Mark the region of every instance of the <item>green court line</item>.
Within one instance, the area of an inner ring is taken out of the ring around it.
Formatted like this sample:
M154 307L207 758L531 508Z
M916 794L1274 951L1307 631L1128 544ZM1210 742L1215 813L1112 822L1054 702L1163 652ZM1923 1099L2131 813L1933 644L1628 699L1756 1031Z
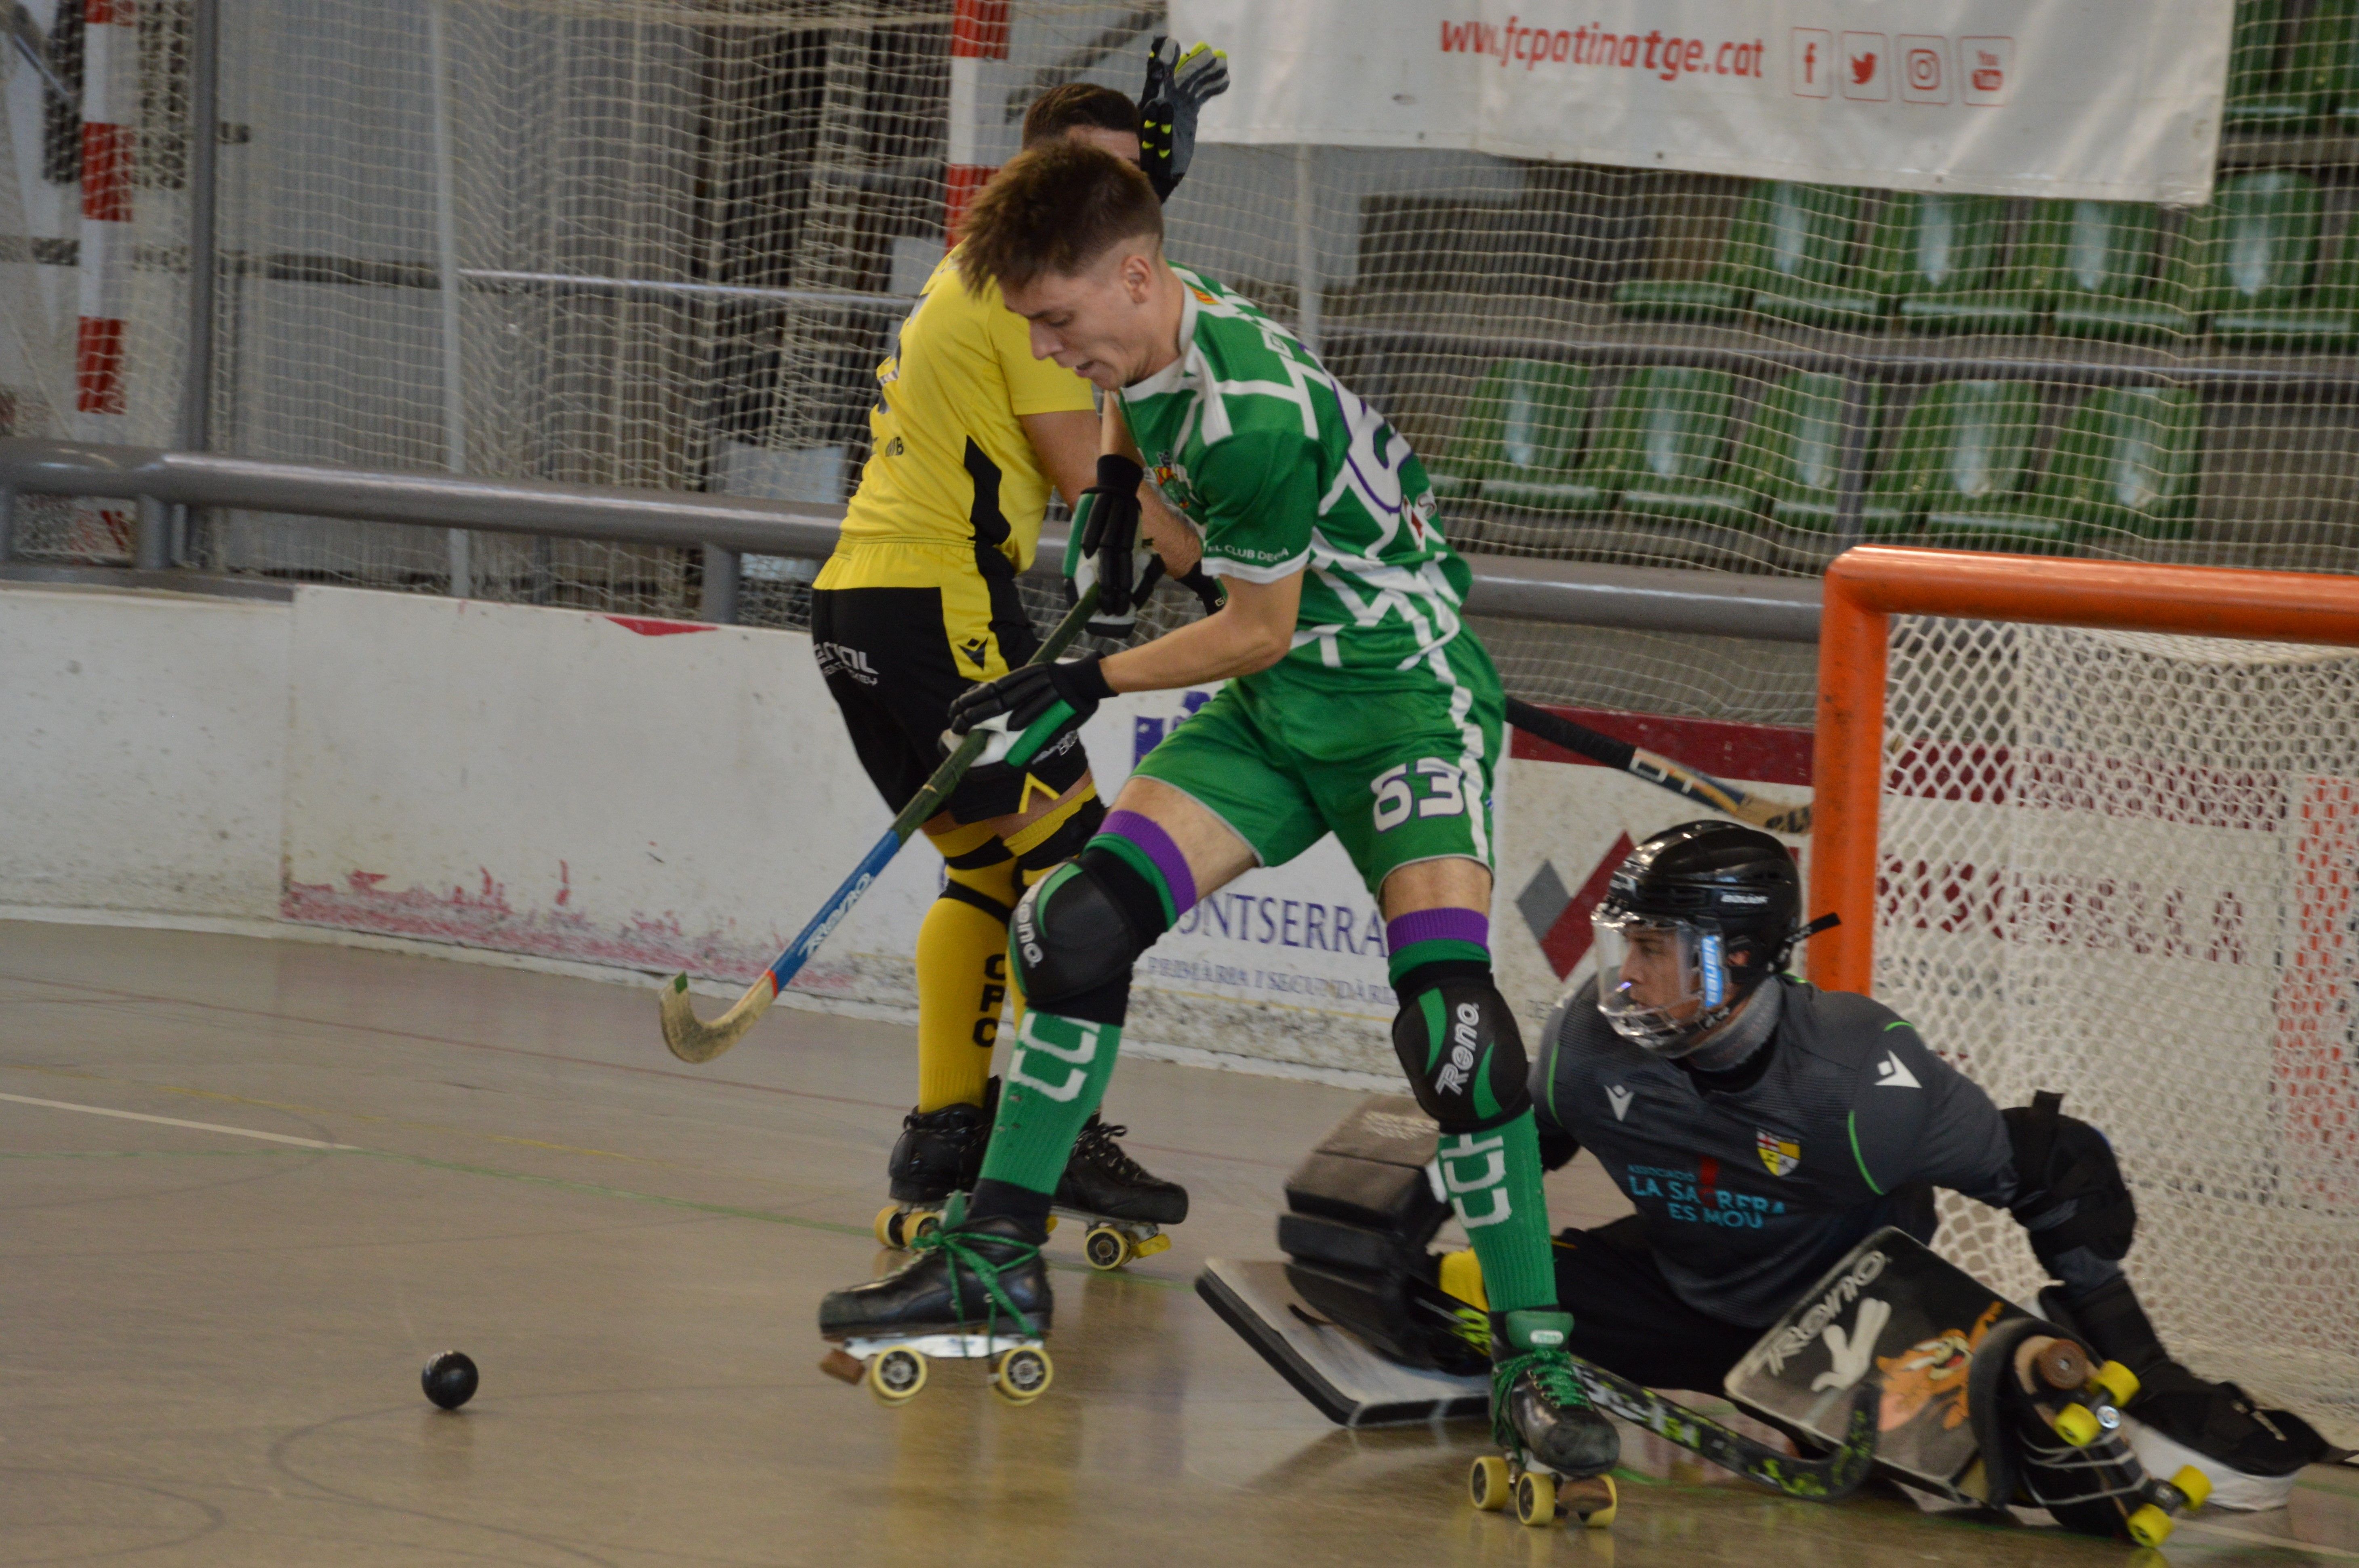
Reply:
M353 1148L340 1152L424 1168L491 1178L578 1193L612 1198L720 1217L739 1218L835 1235L873 1239L870 1227L803 1217L728 1204L685 1199L601 1184L381 1149ZM1125 1272L1123 1278L1136 1283L1165 1290L1190 1290L1190 1283ZM1087 1265L1051 1259L1049 1266L1060 1271L1085 1274L1102 1273Z
M108 1107L0 1094L0 1101L272 1141L322 1154L354 1154L425 1168L504 1180L585 1194L615 1198L716 1216L740 1218L843 1236L874 1237L868 1227L794 1216L756 1209L682 1199L603 1184L542 1176L501 1168L304 1138L219 1124L203 1123ZM1189 1289L1188 1283L1136 1273L1126 1277L1143 1285L1167 1290ZM1086 1265L1052 1261L1049 1266L1064 1272L1097 1273ZM513 1140L578 1154L598 1154L605 1151L577 1149L529 1140ZM151 1084L172 1092L230 1100L238 1097ZM66 1074L96 1079L96 1074ZM35 1067L29 1071L58 1071Z
M223 1159L283 1158L315 1151L289 1149L168 1150L112 1150L26 1151L0 1150L0 1160L27 1160L125 1159Z

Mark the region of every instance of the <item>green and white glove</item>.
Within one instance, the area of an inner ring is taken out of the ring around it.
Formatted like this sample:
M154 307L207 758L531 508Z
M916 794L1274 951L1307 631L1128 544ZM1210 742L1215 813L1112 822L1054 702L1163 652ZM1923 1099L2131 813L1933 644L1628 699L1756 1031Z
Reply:
M1145 476L1142 467L1127 458L1109 453L1098 458L1097 484L1082 495L1075 508L1063 567L1075 602L1095 583L1099 599L1085 629L1094 637L1127 639L1135 628L1136 607L1146 600L1162 569L1160 559L1141 540L1139 487Z
M949 713L951 735L962 737L977 729L990 736L976 764L999 763L1023 769L1063 735L1085 723L1103 699L1114 694L1100 668L1101 655L1093 653L1071 660L1022 667L996 680L972 686L952 701Z
M1152 41L1145 84L1140 94L1141 165L1161 201L1167 201L1186 173L1194 151L1199 112L1204 103L1228 90L1230 83L1226 53L1201 41L1182 54L1175 39L1158 35Z

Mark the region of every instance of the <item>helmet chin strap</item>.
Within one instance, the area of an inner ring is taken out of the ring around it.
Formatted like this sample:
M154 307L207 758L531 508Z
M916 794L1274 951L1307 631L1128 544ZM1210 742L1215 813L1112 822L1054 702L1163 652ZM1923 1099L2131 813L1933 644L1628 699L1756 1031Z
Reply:
M1725 1073L1743 1065L1769 1038L1782 1011L1782 986L1766 982L1758 983L1734 1007L1733 1015L1715 1028L1706 1029L1695 1042L1683 1051L1662 1053L1702 1073Z

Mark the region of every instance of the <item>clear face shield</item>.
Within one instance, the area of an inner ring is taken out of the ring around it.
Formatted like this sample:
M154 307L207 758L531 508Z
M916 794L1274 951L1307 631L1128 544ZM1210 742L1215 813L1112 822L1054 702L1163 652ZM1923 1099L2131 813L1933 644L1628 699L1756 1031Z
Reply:
M1601 1011L1616 1032L1650 1051L1668 1057L1685 1055L1738 997L1728 975L1722 932L1710 926L1599 908L1593 915Z

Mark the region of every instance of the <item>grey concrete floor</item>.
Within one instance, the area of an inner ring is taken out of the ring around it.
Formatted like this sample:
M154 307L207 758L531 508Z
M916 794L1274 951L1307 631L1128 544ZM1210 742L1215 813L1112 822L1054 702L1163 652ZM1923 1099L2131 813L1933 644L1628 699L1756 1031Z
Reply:
M652 991L453 962L284 941L0 922L0 1563L136 1562L179 1564L1287 1563L2103 1563L2129 1560L2128 1549L2036 1530L1937 1519L1879 1490L1832 1508L1773 1499L1651 1442L1627 1441L1623 1519L1611 1534L1527 1530L1461 1500L1475 1429L1341 1432L1290 1392L1187 1289L1206 1256L1266 1256L1283 1175L1354 1097L1341 1089L1144 1062L1125 1064L1108 1104L1147 1164L1190 1185L1196 1209L1173 1248L1115 1277L1092 1276L1061 1239L1056 1388L1031 1409L998 1405L973 1365L947 1367L912 1406L891 1410L820 1373L811 1314L820 1293L886 1265L867 1232L913 1073L908 1029L777 1009L730 1057L701 1070L673 1062L657 1037ZM2359 1474L2319 1470L2279 1514L2199 1516L2146 1563L2359 1563ZM420 1399L419 1364L449 1346L482 1364L483 1392L455 1415ZM1611 1214L1612 1192L1576 1166L1552 1191L1564 1221Z

